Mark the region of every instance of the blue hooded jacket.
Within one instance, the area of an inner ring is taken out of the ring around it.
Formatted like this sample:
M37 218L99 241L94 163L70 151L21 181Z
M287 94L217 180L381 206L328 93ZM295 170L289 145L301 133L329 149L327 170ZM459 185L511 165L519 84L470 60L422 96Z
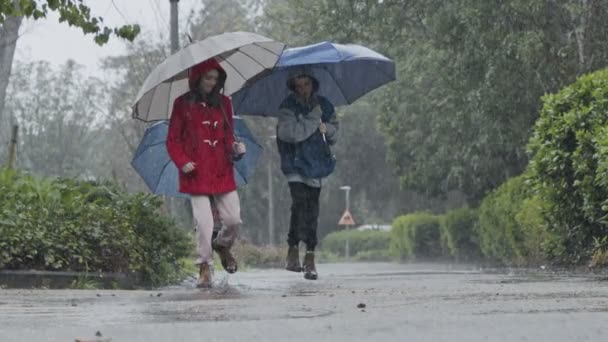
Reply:
M334 106L324 97L314 94L311 103L304 103L292 94L283 101L280 107L280 112L277 130L277 144L281 160L281 170L285 175L296 174L306 178L323 178L329 176L335 169L336 160L329 146L334 144L338 127ZM328 129L324 139L318 128L321 122L325 123Z

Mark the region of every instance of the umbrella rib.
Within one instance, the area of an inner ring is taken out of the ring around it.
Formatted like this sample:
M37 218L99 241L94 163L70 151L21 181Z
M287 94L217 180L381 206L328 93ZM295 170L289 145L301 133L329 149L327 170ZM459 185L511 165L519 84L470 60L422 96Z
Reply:
M156 146L163 144L166 144L166 140L164 141L157 142L150 144L146 144L146 149L150 149L148 148Z
M380 68L376 67L375 70L380 70L380 73L384 74L388 79L390 81L383 82L373 87L370 87L366 93L366 94L387 84L392 81L396 80L396 76L393 76L385 72Z
M396 80L396 76L388 73L383 70L383 68L379 68L376 64L374 69L386 76L389 81L387 82L382 82L382 84L380 84L372 88L369 88L367 92L364 94L366 94L392 81ZM364 60L375 61L372 59L359 59L357 60L352 60L355 61L366 61ZM382 61L382 63L390 63L394 65L394 61Z
M337 86L340 92L345 100L347 104L350 104L349 100L346 95L341 85L336 79L332 73L327 70L322 68L322 69L326 71L334 81L334 82Z
M164 166L162 170L159 175L158 180L155 186L154 192L156 192L156 188L158 187L163 174L170 163L172 163L172 161L170 159Z
M153 88L153 92L151 97L150 104L147 114L147 119L149 120L152 113L151 112L154 107L154 100L157 96L158 93L161 93L161 89L160 85L164 83L160 83L160 84ZM159 97L162 97L160 94ZM153 114L152 117L155 117Z
M332 78L346 101L347 105L352 103L347 97L341 85L336 79L333 74L326 70L327 72ZM374 68L379 71L390 79L394 80L393 76L389 75L380 68ZM377 86L370 90L370 91L375 89L379 87L380 86ZM319 67L323 64L318 64ZM355 62L356 60L355 61L351 61L351 62ZM324 70L326 69L321 68Z
M247 79L232 63L228 61L228 59L223 57L217 56L219 57L233 68L242 79L243 79L246 83Z
M387 73L381 68L378 68L376 65L376 70L380 70L380 72L386 76L392 81L392 80L396 80L396 76L395 75L391 75ZM394 62L392 61L382 61L382 63L386 63L393 64L394 67ZM386 83L388 83L387 81Z
M238 167L237 168L235 164L233 167L233 168L241 177L244 181L246 185L248 183L247 181L246 172L241 172Z
M262 70L266 70L267 68L266 66L259 62L257 60L247 53L240 49L236 50L252 60L253 61L259 65L264 69Z
M165 111L164 116L169 119L172 114L173 113L169 113L170 106L169 103L170 102L173 85L177 83L177 81L172 81L169 86L169 90L167 92L167 97ZM172 111L172 108L171 109Z
M170 99L171 89L174 83L175 83L174 81L170 81L169 83L168 81L168 90L164 93L166 93L166 101L164 101L162 102L168 103L169 99ZM159 117L163 117L168 118L169 116L167 112L167 107L164 108L164 115L160 115ZM164 96L159 96L159 98L162 98ZM157 87L159 90L160 91L160 87ZM161 107L163 106L158 106Z
M251 44L257 46L259 46L258 47L267 51L271 53L271 54L279 56L279 59L282 52L284 49L284 45L280 53L277 55L277 53L276 52L269 49L263 46L259 45L259 43L255 42Z

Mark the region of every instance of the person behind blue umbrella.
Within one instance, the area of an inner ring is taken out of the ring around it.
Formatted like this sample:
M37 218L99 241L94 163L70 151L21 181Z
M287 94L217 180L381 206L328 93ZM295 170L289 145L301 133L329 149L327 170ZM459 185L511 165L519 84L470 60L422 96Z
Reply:
M295 272L304 272L304 279L316 280L318 276L315 264L314 252L318 241L317 234L320 192L325 180L334 170L336 163L329 146L335 144L339 127L334 107L328 99L318 94L319 82L307 69L292 71L286 85L291 92L283 101L279 108L277 128L277 143L281 161L281 169L288 181L292 200L290 226L287 242L289 246L286 264L286 269ZM299 242L306 243L306 253L302 266L299 257Z

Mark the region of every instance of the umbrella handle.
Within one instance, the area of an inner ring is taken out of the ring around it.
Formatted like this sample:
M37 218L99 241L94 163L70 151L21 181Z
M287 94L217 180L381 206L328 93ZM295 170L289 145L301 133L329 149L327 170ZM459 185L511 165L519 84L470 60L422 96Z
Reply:
M324 143L327 144L327 141L325 133L321 133L323 138ZM323 122L321 118L320 120L320 124L323 124Z
M331 152L330 146L327 140L326 135L325 133L321 133L323 140L325 148L326 146L326 151L328 155L329 155L333 154ZM322 119L320 119L320 122L323 123Z

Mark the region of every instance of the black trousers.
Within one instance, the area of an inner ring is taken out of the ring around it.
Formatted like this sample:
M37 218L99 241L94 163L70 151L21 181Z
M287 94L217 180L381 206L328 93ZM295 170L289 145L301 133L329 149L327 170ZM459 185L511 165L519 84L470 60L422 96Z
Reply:
M311 187L304 183L294 182L290 182L289 185L292 201L290 227L288 235L288 241L289 246L297 246L301 240L305 243L308 251L314 251L317 244L317 233L319 210L319 200L321 188Z

